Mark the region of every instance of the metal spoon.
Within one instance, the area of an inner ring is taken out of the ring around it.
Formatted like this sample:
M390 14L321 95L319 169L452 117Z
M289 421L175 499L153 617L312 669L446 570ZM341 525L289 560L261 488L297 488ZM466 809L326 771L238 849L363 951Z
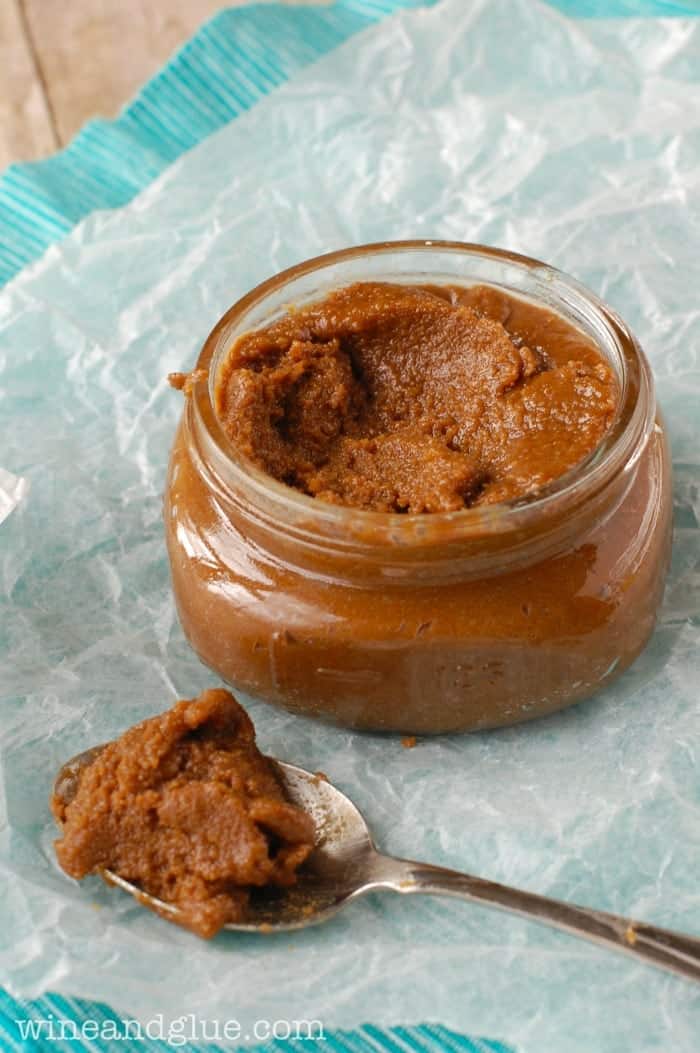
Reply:
M293 888L253 894L247 923L226 924L227 929L251 932L281 932L299 929L328 920L351 900L375 890L388 890L404 894L419 893L453 896L505 910L627 953L696 981L700 981L700 939L607 913L548 898L433 865L386 856L377 851L363 816L349 799L322 776L315 775L293 765L273 760L279 778L289 800L312 815L317 828L317 845ZM54 793L67 802L74 796L81 769L92 761L102 747L96 747L72 759L61 768L55 781ZM106 868L101 875L108 881L134 896L139 902L162 913L178 916L177 906L160 901Z

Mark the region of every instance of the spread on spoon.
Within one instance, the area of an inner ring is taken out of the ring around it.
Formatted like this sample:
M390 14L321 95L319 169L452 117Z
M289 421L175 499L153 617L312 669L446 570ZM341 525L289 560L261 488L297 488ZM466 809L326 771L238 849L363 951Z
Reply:
M108 868L145 892L179 908L176 914L162 914L208 939L228 922L244 921L252 888L291 886L296 880L296 872L314 848L315 830L311 816L286 800L270 761L258 751L251 719L230 693L221 689L205 691L197 699L179 702L167 712L128 729L119 739L106 745L80 773L75 794L70 801L55 792L50 805L63 834L54 846L62 870L76 879Z
M542 309L537 312L552 332L546 346L528 343L518 324L517 301L491 295L487 288L457 289L365 282L344 287L309 305L288 312L268 326L244 334L235 342L217 378L216 409L228 436L247 457L278 480L321 500L381 512L418 513L443 512L523 498L559 478L594 450L611 423L618 403L617 379L591 340Z

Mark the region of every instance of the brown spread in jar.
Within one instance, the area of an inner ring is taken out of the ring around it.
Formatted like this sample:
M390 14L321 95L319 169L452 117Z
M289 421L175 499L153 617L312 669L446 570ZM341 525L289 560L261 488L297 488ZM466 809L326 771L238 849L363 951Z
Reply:
M465 289L363 282L337 290L321 301L290 311L266 327L245 334L236 341L217 378L216 409L226 431L240 451L275 478L321 500L382 512L442 512L518 499L544 487L582 461L597 446L613 419L619 397L615 375L591 340L556 314L481 286Z
M630 665L649 639L663 590L671 534L671 476L665 429L657 410L649 366L631 331L589 292L542 264L483 246L412 242L364 246L299 264L253 290L225 313L208 336L195 366L207 377L191 386L173 444L163 507L173 588L184 633L201 659L223 679L250 696L340 725L412 736L503 726L553 712L600 691Z
M297 869L314 849L314 822L307 813L286 801L270 761L257 750L252 722L233 696L225 690L208 690L193 701L179 701L171 710L127 730L119 739L107 745L81 773L75 795L69 802L55 794L50 805L63 834L54 847L60 864L67 874L78 879L106 867L146 892L178 908L178 915L164 914L203 937L211 937L227 922L243 921L252 887L293 885Z

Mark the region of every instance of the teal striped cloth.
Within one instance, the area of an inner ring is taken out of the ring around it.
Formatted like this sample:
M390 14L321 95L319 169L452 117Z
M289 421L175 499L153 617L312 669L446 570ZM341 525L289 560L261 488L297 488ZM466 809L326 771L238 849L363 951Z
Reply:
M275 5L225 9L204 25L113 121L98 119L89 122L64 151L43 161L11 166L0 178L0 285L7 281L94 210L123 206L184 152L247 109L277 85L360 30L396 10L422 6L436 0L338 0L331 8L292 8ZM135 1041L107 1037L119 1033L122 1017L105 1005L51 995L31 1001L16 999L0 990L0 1053L75 1053L86 1051L153 1053L173 1049L213 1053L222 1047L173 1043L158 1038ZM461 1036L437 1025L383 1029L366 1024L353 1031L326 1031L323 1053L508 1053L507 1047L494 1040ZM581 17L640 15L700 15L698 0L549 0L564 13ZM255 1047L258 1053L297 1053L310 1042L276 1039ZM89 1020L93 1030L82 1037L80 1028Z
M65 150L43 161L10 166L0 179L0 286L71 230L76 223L95 210L122 206L160 174L173 160L244 111L300 69L377 20L397 10L428 5L436 0L337 0L333 6L292 8L275 4L222 10L200 29L145 87L115 120L96 119L88 122ZM697 0L549 0L565 14L589 17L604 15L684 15L700 13Z
M123 206L179 156L244 111L300 69L386 15L400 9L423 6L432 0L340 0L331 7L322 8L261 5L222 10L200 29L153 78L115 120L96 119L88 122L65 150L43 161L10 166L0 181L0 284L4 283L92 211Z

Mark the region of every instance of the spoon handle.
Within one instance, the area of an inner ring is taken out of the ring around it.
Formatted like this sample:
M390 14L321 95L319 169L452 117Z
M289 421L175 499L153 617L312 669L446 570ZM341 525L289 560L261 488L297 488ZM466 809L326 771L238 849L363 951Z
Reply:
M635 956L700 983L700 939L640 922L621 916L578 906L436 866L395 859L399 865L391 875L377 883L401 893L422 893L453 896L505 910Z

